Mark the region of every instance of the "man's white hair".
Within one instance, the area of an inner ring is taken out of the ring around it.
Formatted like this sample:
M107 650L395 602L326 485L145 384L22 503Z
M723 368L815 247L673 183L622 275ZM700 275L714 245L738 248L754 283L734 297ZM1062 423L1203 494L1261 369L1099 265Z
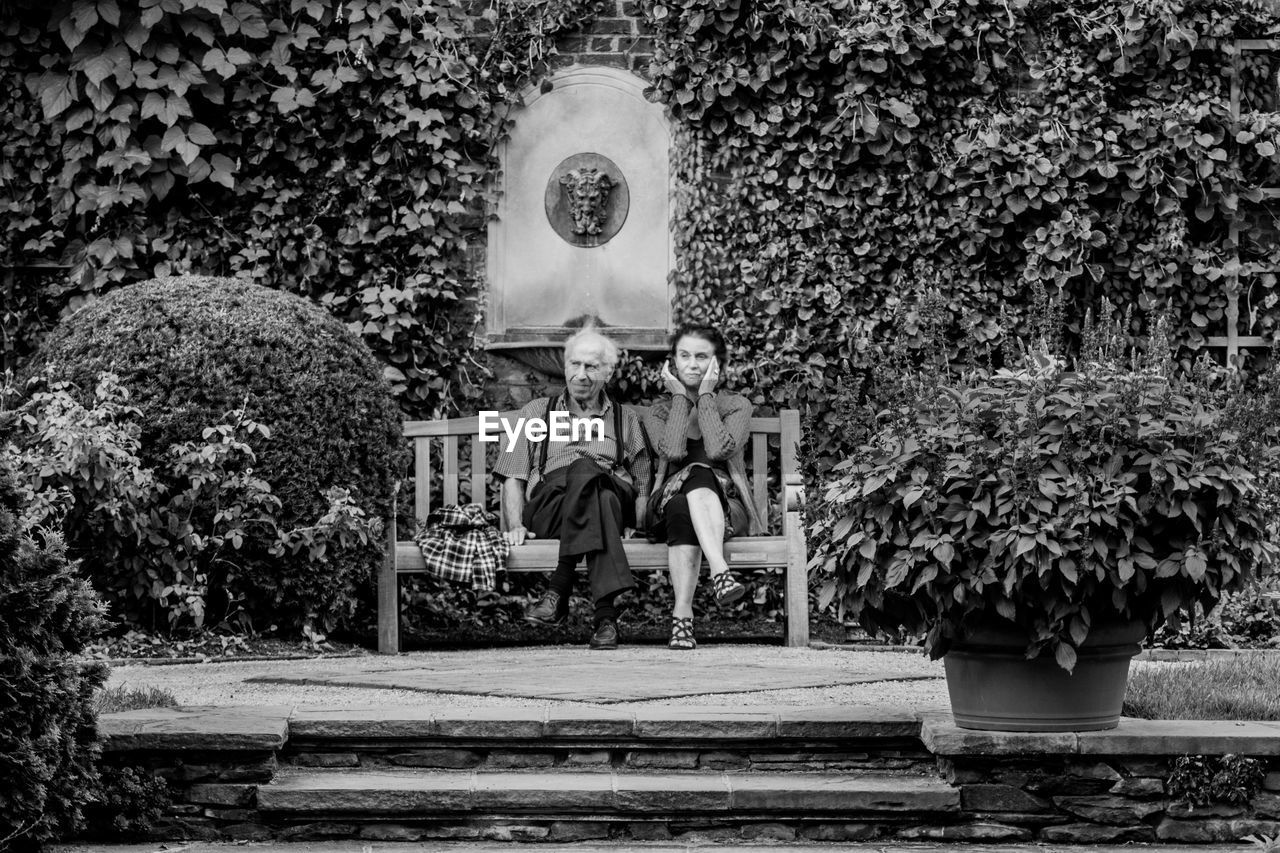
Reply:
M589 325L581 329L565 340L564 345L564 357L567 363L570 352L580 344L600 344L602 347L606 366L611 370L617 365L619 358L619 350L616 344L595 327Z

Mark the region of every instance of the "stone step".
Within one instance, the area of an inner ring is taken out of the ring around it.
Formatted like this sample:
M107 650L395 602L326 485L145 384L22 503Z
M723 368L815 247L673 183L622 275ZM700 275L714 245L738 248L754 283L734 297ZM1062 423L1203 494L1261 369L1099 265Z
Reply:
M906 814L952 814L960 812L960 792L935 777L882 774L764 773L552 772L356 771L286 769L257 791L257 809L271 817L302 818L438 819L442 817L515 815L616 817L725 816L839 816L843 819Z
M416 709L296 710L289 719L289 745L280 758L284 764L300 767L386 769L407 768L495 771L522 769L573 771L623 769L726 771L932 771L935 762L919 741L920 717L908 711L850 708L762 710L737 708L660 708L633 710L545 707L442 712Z

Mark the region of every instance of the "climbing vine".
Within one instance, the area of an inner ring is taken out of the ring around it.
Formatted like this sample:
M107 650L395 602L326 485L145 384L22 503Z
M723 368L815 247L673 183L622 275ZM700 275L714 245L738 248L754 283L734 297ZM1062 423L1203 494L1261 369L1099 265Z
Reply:
M495 144L521 87L546 69L557 35L590 19L598 0L141 0L72 0L54 5L11 0L0 6L0 265L57 257L73 264L70 282L45 283L29 308L33 317L84 303L121 283L177 272L248 275L259 283L315 297L364 336L383 359L405 409L422 417L446 411L463 395L479 393L469 369L480 302L467 257L482 237Z
M810 450L819 471L841 455L845 436L834 399L847 394L874 347L920 345L914 317L905 317L906 339L888 340L916 284L939 288L957 333L949 343L957 361L984 361L1001 340L1026 334L1033 285L1060 292L1076 322L1099 300L1173 313L1175 341L1190 355L1226 330L1224 277L1236 268L1227 238L1232 218L1241 223L1244 261L1280 263L1269 235L1275 218L1254 186L1280 183L1274 57L1251 53L1232 66L1234 39L1274 33L1277 16L1260 3L1213 0L643 0L644 13L657 32L654 86L682 128L677 225L679 314L720 324L738 344L737 359L754 367L745 380L760 405L805 407L811 414ZM1241 334L1271 334L1280 318L1272 273L1241 277ZM1240 119L1231 118L1232 81L1241 92Z

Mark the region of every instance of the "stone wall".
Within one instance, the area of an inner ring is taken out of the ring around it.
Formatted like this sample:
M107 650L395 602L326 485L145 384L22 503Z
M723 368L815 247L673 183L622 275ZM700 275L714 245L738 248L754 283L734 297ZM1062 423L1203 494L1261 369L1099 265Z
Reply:
M1117 729L1093 733L1030 734L962 731L947 716L924 720L922 741L938 758L939 773L961 794L961 809L970 823L932 830L919 838L1036 840L1057 843L1184 842L1191 843L1235 842L1249 835L1280 836L1280 723L1127 720ZM1260 790L1246 803L1211 802L1199 807L1174 797L1168 783L1180 755L1252 756L1266 772Z
M1209 843L1238 841L1248 835L1280 836L1280 723L1124 720L1116 730L1092 733L1025 734L960 730L946 714L917 715L906 709L793 709L745 715L711 709L695 712L648 709L635 712L558 710L438 716L415 709L352 711L229 708L141 710L102 718L107 759L119 765L142 767L171 783L174 804L148 837L157 840L325 839L416 840L455 838L506 840L854 841L861 840ZM1180 755L1250 755L1266 769L1262 785L1246 802L1191 805L1172 796L1168 780ZM298 786L309 773L324 776L319 790ZM428 780L422 794L413 794L419 778Z

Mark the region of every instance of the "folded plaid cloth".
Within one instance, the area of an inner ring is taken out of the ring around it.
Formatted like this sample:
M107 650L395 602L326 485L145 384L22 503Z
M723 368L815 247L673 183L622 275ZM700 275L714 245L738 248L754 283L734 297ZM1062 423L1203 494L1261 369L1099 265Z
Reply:
M503 570L511 547L499 531L497 517L478 504L472 503L463 506L447 505L431 512L415 540L421 551L428 572L444 579L457 582L469 582L476 591L494 590L497 571Z

